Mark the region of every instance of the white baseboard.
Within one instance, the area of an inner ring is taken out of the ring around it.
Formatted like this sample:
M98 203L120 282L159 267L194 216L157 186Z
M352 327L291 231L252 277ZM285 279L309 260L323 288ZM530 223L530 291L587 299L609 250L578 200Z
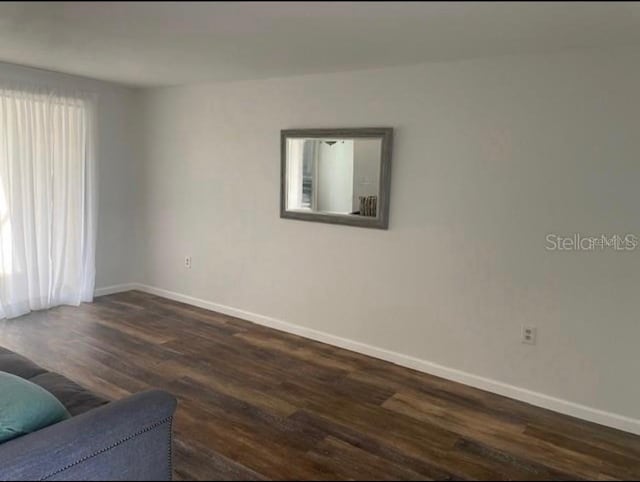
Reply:
M586 406L462 371L444 366L425 360L326 333L255 313L151 286L138 283L129 283L96 290L96 296L134 289L250 321L265 326L349 350L419 371L494 393L577 418L640 435L640 420Z
M121 284L104 287L94 289L94 296L98 297L99 296L103 296L121 292L128 291L136 289L141 289L139 284L133 283L124 283L126 284Z

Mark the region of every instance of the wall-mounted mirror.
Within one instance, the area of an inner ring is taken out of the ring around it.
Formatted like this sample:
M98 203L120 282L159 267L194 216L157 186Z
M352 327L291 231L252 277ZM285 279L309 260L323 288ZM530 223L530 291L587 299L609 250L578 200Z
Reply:
M351 129L314 129L282 130L281 135L281 217L303 220L384 229L388 228L391 157L393 128L355 128Z

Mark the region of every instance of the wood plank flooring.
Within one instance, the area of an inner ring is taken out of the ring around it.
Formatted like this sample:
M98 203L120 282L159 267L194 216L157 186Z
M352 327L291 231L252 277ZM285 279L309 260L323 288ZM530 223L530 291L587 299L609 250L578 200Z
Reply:
M61 307L0 323L0 344L74 380L101 395L115 399L152 387L167 389L180 399L175 425L175 475L177 479L265 480L269 479L442 480L460 479L515 480L638 479L640 475L640 437L575 419L344 350L266 328L242 320L135 291L102 297L78 308Z

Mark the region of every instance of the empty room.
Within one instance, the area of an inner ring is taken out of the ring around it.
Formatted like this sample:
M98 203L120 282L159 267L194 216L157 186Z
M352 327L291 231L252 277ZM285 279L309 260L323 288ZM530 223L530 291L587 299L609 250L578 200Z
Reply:
M0 2L0 480L638 480L640 473L640 3L635 2Z

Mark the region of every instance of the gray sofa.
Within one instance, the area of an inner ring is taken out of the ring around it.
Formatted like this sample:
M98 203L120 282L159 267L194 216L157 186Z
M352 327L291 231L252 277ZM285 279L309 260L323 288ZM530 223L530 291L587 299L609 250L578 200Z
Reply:
M58 374L46 371L22 356L0 347L0 370L29 380L41 386L58 398L72 415L71 419L16 439L0 444L0 480L172 480L172 421L176 406L176 399L163 391L152 391L144 392L116 402L110 402L97 396Z

